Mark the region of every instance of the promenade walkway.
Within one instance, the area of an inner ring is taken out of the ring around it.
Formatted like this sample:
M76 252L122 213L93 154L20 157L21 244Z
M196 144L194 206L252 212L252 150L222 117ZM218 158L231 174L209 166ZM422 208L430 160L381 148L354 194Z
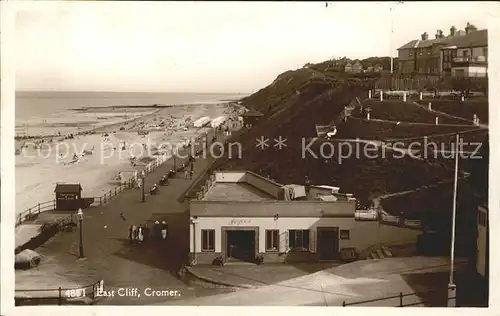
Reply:
M183 299L200 295L195 288L191 288L177 278L177 274L182 264L186 262L189 250L189 216L187 203L182 203L180 198L192 184L213 162L212 158L196 159L193 180L187 180L179 173L176 178L170 181L170 185L160 187L158 196L146 196L146 203L141 203L142 191L132 189L124 191L108 203L102 206L84 210L83 237L85 259L81 260L77 258L79 251L79 232L61 233L36 250L45 257L39 268L26 271L16 271L16 289L28 289L91 283L102 278L106 289L137 288L142 297L120 297L116 295L108 299L102 300L101 304L119 305L124 304L149 304L161 301ZM169 236L165 243L130 245L128 238L129 225L148 224L151 228L156 220L168 222ZM146 176L146 191L174 166L172 158ZM175 297L148 297L142 294L147 287L156 290L176 290L180 293ZM185 159L177 158L176 163L178 167ZM217 140L222 141L223 136L219 135Z

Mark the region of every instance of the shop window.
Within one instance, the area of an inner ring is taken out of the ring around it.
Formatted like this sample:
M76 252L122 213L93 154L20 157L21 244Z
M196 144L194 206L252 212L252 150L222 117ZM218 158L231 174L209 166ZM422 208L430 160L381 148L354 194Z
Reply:
M348 230L340 230L340 239L343 240L349 240L350 238L350 231Z
M214 252L215 250L215 230L213 229L209 229L207 230L201 230L202 244L202 251L205 252Z
M289 247L291 251L309 251L309 230L290 230L289 233Z
M478 221L479 225L484 226L482 227L486 227L486 213L481 211L479 211L478 214Z
M266 252L277 252L279 249L279 230L266 230Z

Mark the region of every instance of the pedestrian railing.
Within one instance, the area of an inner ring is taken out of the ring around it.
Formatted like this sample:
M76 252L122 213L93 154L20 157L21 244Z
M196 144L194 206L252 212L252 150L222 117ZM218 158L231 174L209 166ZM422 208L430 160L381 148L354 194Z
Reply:
M68 288L61 287L48 289L15 289L15 306L28 305L56 305L75 304L84 300L89 300L93 301L104 289L104 284L102 280L96 282L82 287Z
M16 222L16 226L22 223L22 222L35 220L40 214L41 212L46 211L54 210L55 209L56 201L54 200L50 200L52 201L48 201L40 203L19 214Z
M41 212L48 211L56 210L56 200L49 200L51 201L41 202L36 205L17 215L16 226L28 221L32 221L36 220L39 216ZM121 192L126 189L134 187L134 184L137 180L134 176L127 181L120 184L106 192L102 196L96 197L82 198L82 200L89 200L90 204L87 206L100 206L108 202L115 197ZM144 169L145 175L149 174L168 160L166 156L162 156L147 164Z
M450 287L445 290L444 288L418 292L407 293L405 294L401 292L399 294L395 295L360 301L350 302L343 301L341 306L374 306L397 307L408 307L412 306L415 307L422 306L444 307L448 306L448 301L456 299L455 295L451 296L448 294L448 290L454 289Z

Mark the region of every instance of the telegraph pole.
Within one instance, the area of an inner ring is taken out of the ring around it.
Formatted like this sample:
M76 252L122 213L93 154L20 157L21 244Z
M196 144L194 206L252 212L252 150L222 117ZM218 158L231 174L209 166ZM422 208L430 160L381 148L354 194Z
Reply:
M453 204L452 227L451 243L450 266L450 271L448 289L448 307L456 307L456 286L454 283L454 267L455 245L455 236L456 218L457 198L458 176L458 167L459 153L458 149L459 139L459 134L456 135L455 158L455 170L454 185Z

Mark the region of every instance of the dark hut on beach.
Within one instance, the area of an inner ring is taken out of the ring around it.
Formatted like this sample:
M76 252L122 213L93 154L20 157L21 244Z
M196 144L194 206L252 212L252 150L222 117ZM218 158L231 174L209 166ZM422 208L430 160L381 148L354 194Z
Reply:
M82 206L81 195L82 188L80 184L57 184L54 191L56 196L56 210L76 210Z

